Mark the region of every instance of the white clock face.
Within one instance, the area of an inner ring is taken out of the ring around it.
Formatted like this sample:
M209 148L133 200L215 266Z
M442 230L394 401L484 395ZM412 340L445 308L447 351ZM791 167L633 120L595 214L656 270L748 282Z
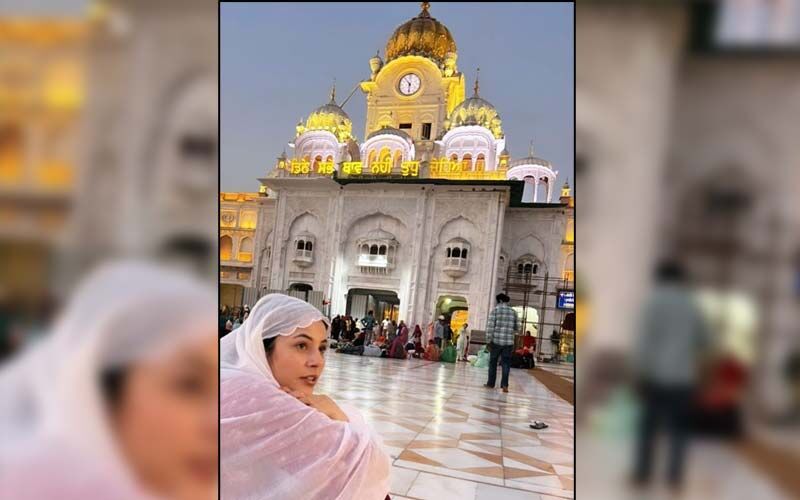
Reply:
M409 96L415 94L419 90L421 83L420 78L415 74L405 74L400 80L399 83L399 89L402 94Z

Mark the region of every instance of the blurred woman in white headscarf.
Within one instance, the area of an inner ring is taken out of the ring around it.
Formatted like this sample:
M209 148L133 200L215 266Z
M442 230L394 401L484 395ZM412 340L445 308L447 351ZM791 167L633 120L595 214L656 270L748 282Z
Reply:
M260 299L240 328L222 339L220 348L221 370L221 490L223 499L384 500L389 491L390 460L382 448L380 438L371 429L357 409L336 403L327 396L315 394L315 387L324 371L329 327L328 320L313 306L301 300L279 294L270 294Z
M217 441L218 367L215 328L216 292L212 287L164 267L142 262L126 261L102 266L79 287L47 337L0 371L0 494L3 498L80 500L95 499L211 499L217 497Z

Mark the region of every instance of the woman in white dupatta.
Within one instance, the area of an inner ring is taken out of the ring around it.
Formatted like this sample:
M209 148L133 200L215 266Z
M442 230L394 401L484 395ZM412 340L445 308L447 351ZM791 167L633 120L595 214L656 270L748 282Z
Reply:
M216 289L165 267L138 261L124 261L102 266L79 287L48 335L0 371L0 432L0 497L31 500L57 498L64 500L212 499L216 497L218 371L216 325Z
M270 294L260 299L240 328L222 338L220 349L221 371L221 498L225 500L261 499L300 500L384 500L389 491L390 459L382 449L381 441L356 409L345 405L338 405L329 398L313 394L314 388L324 369L324 351L327 346L328 321L316 308L305 302L282 294Z

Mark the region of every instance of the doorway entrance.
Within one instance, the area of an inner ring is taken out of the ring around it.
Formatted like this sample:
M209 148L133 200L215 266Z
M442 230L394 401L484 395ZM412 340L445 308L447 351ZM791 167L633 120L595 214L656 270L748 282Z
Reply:
M460 296L448 295L438 297L434 320L438 320L439 315L444 315L446 320L450 322L451 330L455 333L459 331L464 324L468 322L468 303L466 298Z
M295 297L308 302L308 292L313 291L313 286L309 284L305 283L294 283L289 286L288 291L288 295Z
M371 289L354 288L349 290L347 298L346 314L350 315L354 318L362 318L366 316L368 311L373 310L376 321L381 321L387 318L393 321L399 321L399 308L400 302L396 293L391 291Z
M219 301L221 306L226 306L230 309L242 306L243 303L244 287L240 285L222 284L220 287L220 292Z

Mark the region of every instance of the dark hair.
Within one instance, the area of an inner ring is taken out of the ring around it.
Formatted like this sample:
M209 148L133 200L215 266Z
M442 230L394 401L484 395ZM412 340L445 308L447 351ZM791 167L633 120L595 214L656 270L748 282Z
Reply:
M369 311L368 312L369 315L373 315L373 311L371 310Z
M106 403L112 410L117 407L122 397L123 389L126 378L127 372L124 368L114 368L101 373L100 378L100 382L101 392Z
M496 296L497 303L498 302L506 303L510 302L510 297L507 295L503 293L501 293Z
M268 357L269 356L270 356L274 350L275 344L275 339L278 337L269 337L271 338L267 338L263 339L263 343L265 351Z

